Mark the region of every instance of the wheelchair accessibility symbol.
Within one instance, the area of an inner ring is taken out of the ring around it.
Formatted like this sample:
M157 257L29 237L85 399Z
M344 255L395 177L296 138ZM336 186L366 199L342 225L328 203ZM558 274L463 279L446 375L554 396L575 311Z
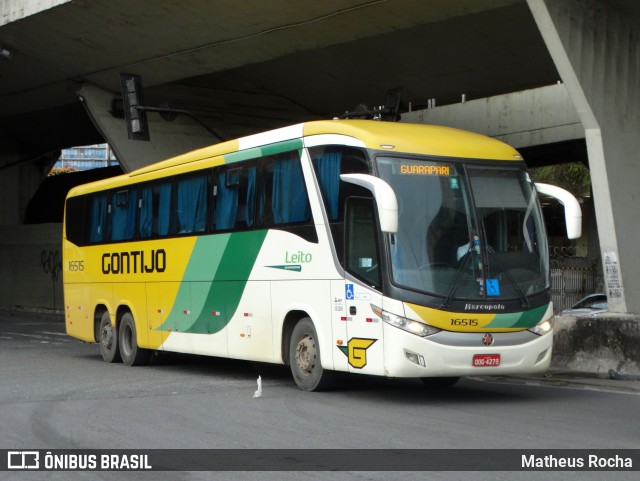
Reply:
M354 285L352 284L346 284L345 287L345 296L346 300L354 300Z
M499 280L497 279L487 279L486 282L487 295L490 296L500 296L500 289Z

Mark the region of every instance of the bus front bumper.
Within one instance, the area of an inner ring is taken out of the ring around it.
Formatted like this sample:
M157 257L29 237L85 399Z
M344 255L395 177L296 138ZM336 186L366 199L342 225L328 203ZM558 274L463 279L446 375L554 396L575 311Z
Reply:
M553 338L553 329L542 336L525 331L512 333L496 333L484 339L485 333L447 333L451 342L445 343L447 336L431 336L423 338L386 324L384 325L385 377L448 377L522 374L543 372L548 369L551 361ZM488 344L492 337L496 343ZM432 338L438 339L436 343Z

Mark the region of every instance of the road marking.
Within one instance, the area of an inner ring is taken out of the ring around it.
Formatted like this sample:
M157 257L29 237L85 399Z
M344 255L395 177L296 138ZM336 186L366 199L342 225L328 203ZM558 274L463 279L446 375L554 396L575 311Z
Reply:
M36 334L30 334L20 333L10 332L6 334L8 334L16 336L21 336L34 338L39 339L50 339L52 338L48 336L44 336Z

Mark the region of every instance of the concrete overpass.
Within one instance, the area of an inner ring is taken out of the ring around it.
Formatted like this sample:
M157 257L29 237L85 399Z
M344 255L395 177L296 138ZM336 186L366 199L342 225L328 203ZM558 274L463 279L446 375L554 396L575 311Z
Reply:
M218 140L199 124L184 115L171 122L149 113L151 142L128 141L123 120L114 114L114 101L120 97L119 75L122 71L143 76L147 105L167 104L194 113L225 139L310 119L333 117L361 103L381 104L388 88L403 87L403 121L444 123L504 138L539 164L575 159L586 150L592 175L599 238L611 307L614 311L640 313L640 298L631 294L640 287L640 265L635 258L635 239L640 236L635 210L640 173L640 113L640 4L633 0L333 0L318 2L239 0L137 0L0 0L0 266L0 306L20 305L59 309L62 304L60 288L58 225L22 226L26 205L61 148L108 140L127 170Z

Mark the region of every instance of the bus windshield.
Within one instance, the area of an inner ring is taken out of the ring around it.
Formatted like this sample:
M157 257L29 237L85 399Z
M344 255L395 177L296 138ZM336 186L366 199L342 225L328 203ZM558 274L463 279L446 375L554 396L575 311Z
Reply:
M377 157L378 174L394 189L398 200L399 218L397 233L388 235L392 281L399 286L449 299L484 300L493 301L520 298L527 305L527 298L548 288L548 252L542 216L532 182L523 167L486 167L477 164L413 158Z

